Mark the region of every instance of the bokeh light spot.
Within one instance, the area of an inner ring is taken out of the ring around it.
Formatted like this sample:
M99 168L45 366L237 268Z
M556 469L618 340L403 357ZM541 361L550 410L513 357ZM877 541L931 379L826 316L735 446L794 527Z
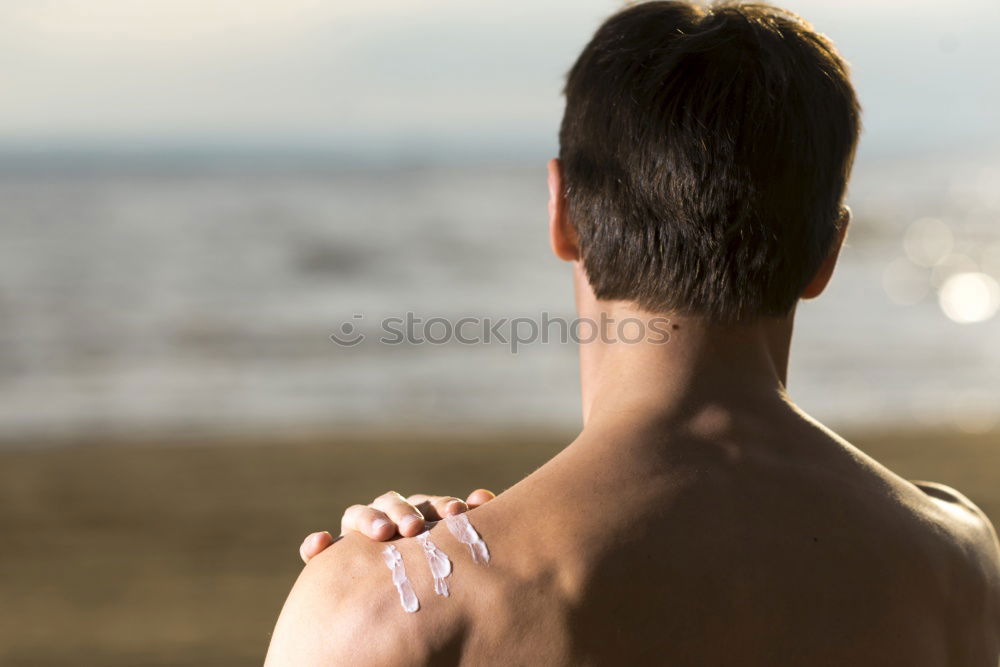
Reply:
M987 274L978 272L952 274L944 283L939 293L939 304L946 316L957 323L970 323L981 322L992 318L1000 307L1000 286L995 279Z
M936 288L940 288L944 285L948 278L955 274L964 273L973 273L979 271L979 267L975 261L970 257L966 255L957 253L950 253L942 259L932 268L930 280L932 286Z

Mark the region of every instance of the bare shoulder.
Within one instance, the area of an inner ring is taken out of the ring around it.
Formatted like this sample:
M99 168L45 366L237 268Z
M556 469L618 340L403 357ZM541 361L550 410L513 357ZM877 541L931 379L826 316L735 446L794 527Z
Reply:
M938 506L945 510L949 518L951 527L982 545L986 555L998 556L998 543L996 531L986 514L967 497L955 489L944 484L921 480L915 480L911 482Z
M1000 624L1000 545L995 528L985 513L962 493L944 484L914 479L913 484L922 491L939 511L936 515L957 547L956 551L975 587L979 588L992 599L994 613Z
M380 555L386 544L373 542L362 536L351 534L341 539L306 565L289 594L273 632L266 662L268 667L349 664L355 666L421 664L419 614L409 614L402 611L389 571Z
M985 644L992 646L990 659L995 661L1000 647L1000 544L994 527L985 513L963 494L945 484L917 480L912 483L923 492L940 511L937 515L953 545L952 552L957 566L950 582L951 598L962 602L953 612L967 633L965 639L968 645L983 645L982 638L987 637Z

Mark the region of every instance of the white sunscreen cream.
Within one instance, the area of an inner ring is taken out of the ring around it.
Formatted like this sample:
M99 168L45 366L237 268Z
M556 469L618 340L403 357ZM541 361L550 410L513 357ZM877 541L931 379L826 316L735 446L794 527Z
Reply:
M434 579L434 589L437 594L447 597L449 596L449 592L447 583L445 579L452 571L452 564L447 555L438 548L430 539L430 531L429 529L417 536L417 540L423 548L429 567Z
M445 522L452 535L458 540L469 547L472 559L475 563L485 564L489 563L490 555L487 546L481 537L473 527L467 515L463 513L446 517Z
M392 572L392 580L399 594L401 604L405 612L416 612L419 608L419 603L416 595L406 575L401 555L394 545L389 544L382 552L383 558L387 566Z

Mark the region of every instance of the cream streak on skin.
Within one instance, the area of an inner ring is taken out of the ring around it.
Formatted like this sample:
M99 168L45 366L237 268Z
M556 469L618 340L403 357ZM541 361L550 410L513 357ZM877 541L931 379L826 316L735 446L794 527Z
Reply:
M394 545L389 545L382 551L383 559L387 566L392 572L392 580L399 594L401 604L405 612L413 613L419 609L419 602L411 584L407 578L401 554Z
M449 597L449 589L445 579L452 573L452 564L447 555L436 546L430 539L430 528L416 537L422 547L426 557L428 565L434 579L434 588L436 593L445 597Z
M490 556L487 546L473 526L465 513L446 517L445 522L450 531L455 538L469 547L473 561L482 564L489 564Z
M427 529L416 537L425 555L430 570L434 579L434 591L439 595L449 598L449 590L446 579L453 572L453 566L448 556L430 540L430 531L434 524L428 524ZM419 601L410 581L406 575L402 555L395 546L390 544L382 552L383 560L392 572L392 580L399 594L401 605L406 612L412 613L419 610ZM468 546L473 562L486 565L490 562L490 555L486 544L465 514L446 517L445 522L452 535L459 541Z

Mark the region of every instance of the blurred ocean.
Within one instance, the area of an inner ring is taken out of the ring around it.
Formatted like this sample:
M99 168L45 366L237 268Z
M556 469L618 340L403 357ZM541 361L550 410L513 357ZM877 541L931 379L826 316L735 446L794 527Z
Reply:
M138 161L97 165L5 164L0 170L0 440L10 445L61 438L213 431L247 433L296 428L572 427L579 422L576 349L555 343L527 345L514 356L504 344L385 346L370 338L354 348L338 347L328 339L347 320L373 329L381 318L412 312L423 317L573 315L568 267L550 256L546 237L544 164L346 168L309 162L246 166L238 160L206 164ZM823 298L801 304L792 355L789 392L805 410L834 427L897 423L950 424L966 430L986 429L1000 418L1000 328L995 279L1000 280L1000 158L923 156L919 159L874 159L858 163L850 197L856 218L837 274ZM974 278L947 283L958 272Z

